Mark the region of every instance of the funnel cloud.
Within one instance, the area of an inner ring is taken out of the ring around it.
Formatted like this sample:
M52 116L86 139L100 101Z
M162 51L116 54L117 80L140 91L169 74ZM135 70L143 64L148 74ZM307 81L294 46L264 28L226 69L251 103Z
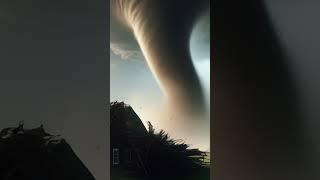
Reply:
M111 26L113 23L124 26L119 31L127 32L125 37L113 36L113 33L120 33L111 31L111 42L114 38L133 39L135 43L122 45L122 48L137 49L137 53L132 51L121 51L117 49L118 54L125 55L131 55L138 56L140 50L150 69L157 81L170 106L176 111L183 113L202 114L206 111L203 91L198 77L191 59L189 47L190 36L194 25L199 16L203 14L209 6L209 0L193 1L194 0L178 1L169 1L125 0L111 0L111 13L117 17L118 22L111 22ZM116 39L117 42L123 39Z

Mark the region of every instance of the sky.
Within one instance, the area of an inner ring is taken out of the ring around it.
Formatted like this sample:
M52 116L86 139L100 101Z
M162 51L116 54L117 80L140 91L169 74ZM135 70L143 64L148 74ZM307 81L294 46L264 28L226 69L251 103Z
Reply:
M197 122L193 124L192 131L186 131L181 121L175 121L170 114L165 111L165 96L154 75L150 69L143 54L132 33L119 24L111 16L110 37L110 101L123 101L132 106L145 125L149 120L154 126L158 130L162 129L169 133L170 136L176 139L182 139L192 147L199 148L206 151L210 150L209 134L210 136L209 127L210 122L208 115L205 119L198 127ZM210 18L207 13L197 20L190 37L189 46L193 64L195 68L205 95L206 106L209 107L210 91Z

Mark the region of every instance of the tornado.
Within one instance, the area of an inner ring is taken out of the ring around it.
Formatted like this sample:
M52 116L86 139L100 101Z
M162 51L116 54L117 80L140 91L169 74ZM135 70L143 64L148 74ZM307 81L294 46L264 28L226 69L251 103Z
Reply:
M177 112L197 114L201 115L206 109L203 91L192 61L189 48L189 42L192 30L198 18L207 10L209 10L210 0L169 0L111 0L111 13L118 18L118 20L132 32L144 56L151 71L158 83L171 109Z

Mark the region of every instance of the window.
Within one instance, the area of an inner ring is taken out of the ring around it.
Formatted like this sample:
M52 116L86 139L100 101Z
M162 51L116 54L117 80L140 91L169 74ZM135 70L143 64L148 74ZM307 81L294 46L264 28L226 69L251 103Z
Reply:
M132 162L132 150L130 148L129 153L129 162Z
M119 149L117 148L113 148L113 165L118 165L119 163L120 156Z

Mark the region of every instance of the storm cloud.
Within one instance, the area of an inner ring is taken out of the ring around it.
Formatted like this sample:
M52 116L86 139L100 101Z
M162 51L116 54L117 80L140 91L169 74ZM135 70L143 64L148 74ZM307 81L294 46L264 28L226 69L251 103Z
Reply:
M139 56L139 52L142 52L143 56L156 79L163 93L169 101L169 103L176 110L180 112L186 112L194 114L202 114L205 110L205 105L203 91L198 77L192 62L190 51L190 38L193 28L199 17L205 15L206 7L209 7L209 0L195 1L190 0L184 1L172 1L168 2L160 1L154 1L134 0L130 1L122 0L111 0L111 13L113 17L111 20L111 27L117 27L117 30L111 28L110 31L111 50L116 54L128 59L135 56Z

